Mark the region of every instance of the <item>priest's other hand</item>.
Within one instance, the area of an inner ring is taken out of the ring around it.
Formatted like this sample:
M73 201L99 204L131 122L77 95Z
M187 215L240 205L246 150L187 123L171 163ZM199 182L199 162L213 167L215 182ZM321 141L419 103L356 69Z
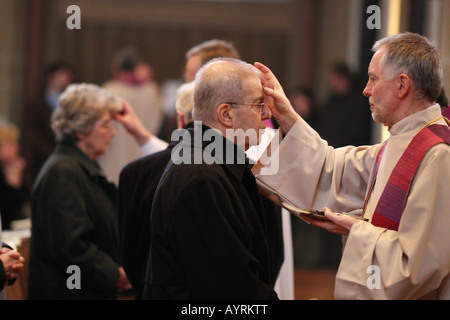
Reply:
M324 210L325 217L329 220L320 220L315 218L309 217L306 215L302 215L302 218L308 222L313 225L321 228L335 234L348 235L352 226L357 220L357 219L348 215L344 215L337 213L333 213L328 207L325 207Z

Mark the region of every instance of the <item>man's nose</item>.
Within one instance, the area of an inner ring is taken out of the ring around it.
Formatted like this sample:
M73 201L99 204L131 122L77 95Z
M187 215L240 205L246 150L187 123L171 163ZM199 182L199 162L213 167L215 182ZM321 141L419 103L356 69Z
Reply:
M363 91L363 95L367 97L370 97L371 95L371 88L370 90L367 84Z
M263 111L261 115L263 120L268 119L270 119L272 116L272 114L269 107L266 105L265 104Z
M117 130L115 126L111 126L110 129L110 131L109 131L112 138L114 138L117 134Z

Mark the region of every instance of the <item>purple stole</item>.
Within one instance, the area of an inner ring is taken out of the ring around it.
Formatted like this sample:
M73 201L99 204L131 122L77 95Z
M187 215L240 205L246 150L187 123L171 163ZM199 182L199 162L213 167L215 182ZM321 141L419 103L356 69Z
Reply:
M440 125L434 124L428 126L420 131L411 141L393 170L378 202L371 222L373 225L397 231L407 198L412 180L414 177L424 155L430 148L440 143L445 143L450 145L450 128L445 125ZM383 153L387 144L387 140L381 148L378 154L374 171L370 184L370 188L365 200L363 212L365 212L367 203L375 183L376 177Z

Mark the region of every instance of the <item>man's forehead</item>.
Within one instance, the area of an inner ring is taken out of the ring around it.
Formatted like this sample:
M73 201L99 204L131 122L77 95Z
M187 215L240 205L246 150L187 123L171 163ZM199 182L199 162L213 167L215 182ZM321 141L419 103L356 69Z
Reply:
M376 51L372 57L371 61L369 65L369 73L372 73L376 71L376 69L378 69L380 61L384 54L385 49L384 45L383 47Z
M245 77L247 78L243 80L244 87L247 92L252 94L255 95L259 95L263 96L263 86L260 78L255 75L256 76Z

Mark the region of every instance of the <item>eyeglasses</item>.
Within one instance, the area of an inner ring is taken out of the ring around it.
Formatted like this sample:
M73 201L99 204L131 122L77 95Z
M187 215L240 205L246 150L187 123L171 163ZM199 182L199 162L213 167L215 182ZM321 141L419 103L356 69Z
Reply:
M265 109L264 110L265 104L264 102L260 102L258 103L225 103L227 104L237 106L251 106L258 107L260 108L260 112L263 113Z
M97 121L94 126L97 127L105 129L111 131L115 129L114 123L110 120L106 120L100 121L102 120L98 121Z

